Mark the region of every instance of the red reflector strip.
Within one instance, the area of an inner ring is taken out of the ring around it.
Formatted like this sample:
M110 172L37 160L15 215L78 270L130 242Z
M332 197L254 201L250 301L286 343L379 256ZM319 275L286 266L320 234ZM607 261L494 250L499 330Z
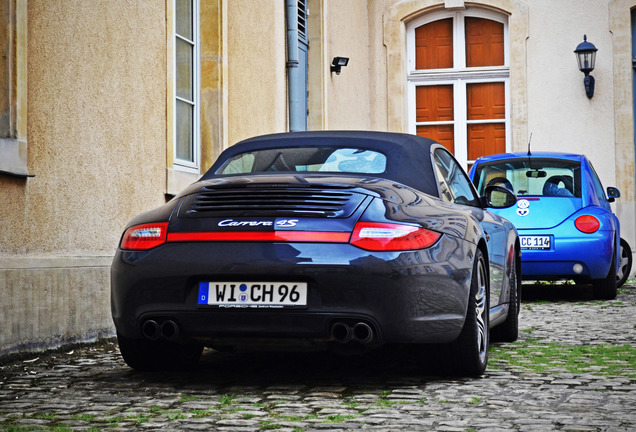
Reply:
M174 242L216 241L238 241L271 242L281 241L298 242L320 242L343 243L349 243L350 233L346 232L326 232L304 231L286 231L264 232L249 232L233 231L231 232L198 232L176 233L168 233L167 242Z

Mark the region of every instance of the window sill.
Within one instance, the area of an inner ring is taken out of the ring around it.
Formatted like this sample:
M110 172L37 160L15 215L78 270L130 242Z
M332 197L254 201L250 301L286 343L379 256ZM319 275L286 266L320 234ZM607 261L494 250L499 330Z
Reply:
M172 196L176 195L184 189L191 184L195 182L201 177L200 173L189 172L187 171L183 171L177 168L167 168L166 177L166 194Z
M23 178L34 177L34 175L28 173L26 161L27 145L26 140L7 138L0 138L0 173L6 175Z

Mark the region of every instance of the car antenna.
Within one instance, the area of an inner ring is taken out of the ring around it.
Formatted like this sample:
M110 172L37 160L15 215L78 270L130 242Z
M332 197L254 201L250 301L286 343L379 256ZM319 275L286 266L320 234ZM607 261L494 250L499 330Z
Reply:
M530 148L532 136L532 133L531 133L528 144L528 151L527 155L530 156L532 155L531 152Z

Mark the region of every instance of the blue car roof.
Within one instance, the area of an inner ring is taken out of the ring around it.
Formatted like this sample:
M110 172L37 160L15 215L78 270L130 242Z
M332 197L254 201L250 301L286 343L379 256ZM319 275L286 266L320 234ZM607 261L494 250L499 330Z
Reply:
M585 155L579 154L560 152L549 152L543 151L541 152L534 152L529 155L525 152L504 153L479 157L475 162L475 164L495 161L500 160L523 158L541 158L562 159L579 161L586 158Z

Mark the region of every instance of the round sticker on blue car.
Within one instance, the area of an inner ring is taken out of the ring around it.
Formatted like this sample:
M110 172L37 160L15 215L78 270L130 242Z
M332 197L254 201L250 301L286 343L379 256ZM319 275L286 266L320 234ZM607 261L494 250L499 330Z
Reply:
M529 213L529 205L530 205L529 201L525 199L520 199L522 200L517 201L517 208L516 212L520 217L527 216Z

